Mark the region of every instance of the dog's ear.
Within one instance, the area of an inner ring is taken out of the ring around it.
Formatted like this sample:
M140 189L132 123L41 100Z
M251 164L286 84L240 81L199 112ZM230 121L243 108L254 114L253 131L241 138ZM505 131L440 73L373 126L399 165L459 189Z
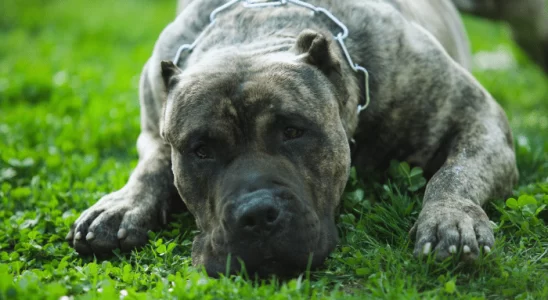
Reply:
M332 42L327 40L327 38L322 34L309 29L305 29L298 35L294 49L304 62L316 66L325 73L329 74L334 71L340 74L341 70L340 62L334 54L331 48L332 46Z
M166 89L166 91L169 91L178 81L177 75L181 74L183 72L171 61L162 61L161 64L161 72L164 83L164 85Z

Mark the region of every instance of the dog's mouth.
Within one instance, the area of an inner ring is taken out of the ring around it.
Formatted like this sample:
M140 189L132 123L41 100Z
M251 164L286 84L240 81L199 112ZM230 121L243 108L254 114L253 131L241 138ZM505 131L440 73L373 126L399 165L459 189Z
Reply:
M260 264L253 269L248 270L248 275L256 275L260 277L266 277L275 274L279 276L289 276L296 272L290 269L288 265L284 264L279 260L275 258L269 258L263 260Z
M307 265L296 265L285 263L281 261L274 259L265 260L254 272L247 272L252 278L254 274L255 275L260 278L266 278L275 275L280 278L288 278L293 277L299 274L304 272L308 269L314 269L320 267L325 259L325 257L318 260L318 263L312 264L313 258L312 260L313 254L310 255L311 259Z
M214 277L218 277L221 273L226 275L227 271L232 275L242 275L251 278L267 278L274 275L282 278L294 276L305 271L309 268L313 269L322 265L327 255L321 256L310 253L307 259L301 261L289 260L287 258L275 257L264 258L257 262L251 262L241 257L237 256L231 254L224 259L208 259L208 263L204 265L209 276Z
M289 277L305 271L309 268L316 268L322 265L325 259L335 246L338 239L334 219L327 223L317 217L315 213L306 213L294 214L284 226L284 230L270 236L230 236L230 233L220 230L216 230L210 235L203 234L196 237L193 248L193 264L198 265L203 265L209 275L215 277L225 273L236 274L247 274L251 279L255 276L266 278L273 275L281 277ZM309 214L313 214L316 218L312 218Z

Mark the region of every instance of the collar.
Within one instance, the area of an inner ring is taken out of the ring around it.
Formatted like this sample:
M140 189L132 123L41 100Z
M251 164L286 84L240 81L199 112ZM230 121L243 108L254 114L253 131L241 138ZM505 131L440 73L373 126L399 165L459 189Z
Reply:
M177 65L181 58L181 54L184 52L191 52L203 37L208 28L212 26L215 23L217 14L218 14L230 8L240 2L244 7L249 8L278 7L290 4L306 8L312 10L314 14L318 13L326 16L337 25L342 30L333 37L338 43L350 67L357 73L363 73L364 81L364 98L365 103L359 103L357 109L358 115L369 106L370 102L369 79L369 73L365 68L353 62L344 41L348 36L349 32L347 27L327 9L315 6L306 2L298 0L231 0L213 10L210 15L210 22L207 26L198 36L192 44L184 44L179 47L173 60L173 64Z

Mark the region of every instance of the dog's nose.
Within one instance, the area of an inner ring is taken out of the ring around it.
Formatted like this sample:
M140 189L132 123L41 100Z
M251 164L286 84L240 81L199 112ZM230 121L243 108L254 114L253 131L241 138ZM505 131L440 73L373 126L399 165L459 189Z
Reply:
M241 205L236 214L236 222L237 230L247 233L262 234L267 234L275 230L275 229L280 222L281 216L281 210L271 197L261 197L257 198L254 198L247 202Z

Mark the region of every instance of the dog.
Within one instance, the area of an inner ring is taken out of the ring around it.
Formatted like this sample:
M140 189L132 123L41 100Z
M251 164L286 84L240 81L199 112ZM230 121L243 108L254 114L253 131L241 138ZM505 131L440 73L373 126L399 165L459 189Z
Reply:
M421 167L429 177L420 214L410 233L415 240L414 254L418 257L431 254L440 259L459 254L462 259L473 260L493 248L494 236L488 217L481 206L491 199L509 194L518 177L512 136L505 113L493 98L466 70L470 60L466 37L459 15L450 0L372 0L254 1L190 0L182 2L183 9L161 34L142 73L140 84L141 130L137 143L139 162L124 188L105 196L81 214L69 231L67 239L80 254L106 254L117 248L126 251L147 244L147 230L154 230L165 224L169 213L182 203L194 217L200 233L195 237L192 248L192 261L213 276L224 273L229 264L231 273L238 272L242 261L248 272L261 276L294 274L307 268L320 266L337 244L336 212L352 165L361 173L383 171L394 158Z

